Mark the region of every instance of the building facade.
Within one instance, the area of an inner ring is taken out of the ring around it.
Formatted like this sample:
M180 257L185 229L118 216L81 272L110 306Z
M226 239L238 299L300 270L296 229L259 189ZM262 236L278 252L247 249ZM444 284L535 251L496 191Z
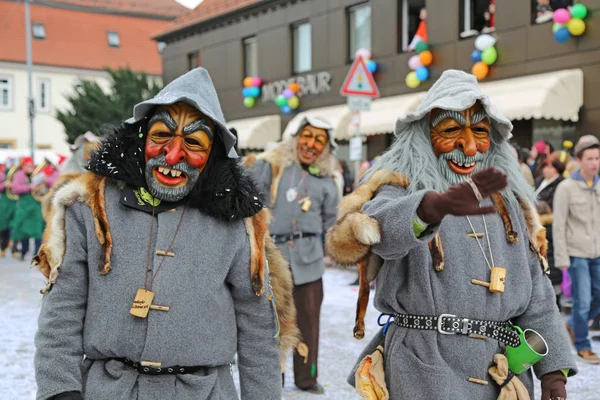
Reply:
M55 118L57 110L65 110L69 105L67 98L81 80L94 80L105 90L109 90L109 80L104 68L128 67L137 72L145 72L154 79L161 79L162 68L158 44L151 39L152 33L162 28L187 10L172 0L153 0L144 4L105 0L100 1L86 0L35 1L30 7L32 35L32 58L33 62L32 83L35 113L34 126L34 148L69 154L69 149L63 125ZM25 12L23 2L0 0L0 101L0 149L28 149L30 145L28 100L28 77L26 65L26 31Z
M249 149L264 148L270 140L278 140L305 112L329 117L336 127L336 139L344 141L352 135L357 118L352 115L339 91L357 49L369 49L378 67L375 77L382 97L373 102L371 111L360 114L360 131L367 144L367 158L372 159L390 144L395 118L415 109L425 92L444 70L453 68L470 71L473 64L471 57L477 34L485 27L497 40L498 61L490 67L489 75L481 81L483 88L513 122L516 141L524 147L543 137L559 148L565 139L575 139L584 134L600 134L600 28L600 0L587 0L586 33L561 44L555 41L551 22L540 23L535 0L473 0L242 0L224 2L206 0L194 10L155 35L154 39L167 43L162 55L164 80L168 82L199 64L208 69L214 81L227 119L241 136L240 142ZM434 57L429 79L413 90L404 81L409 70L408 61L415 53L407 50L416 32L422 7L427 9L427 40ZM291 82L301 83L300 107L289 114L282 114L272 99ZM258 76L263 80L261 97L254 107L246 108L242 97L243 79L248 76ZM550 3L556 8L573 4L572 0L554 0Z

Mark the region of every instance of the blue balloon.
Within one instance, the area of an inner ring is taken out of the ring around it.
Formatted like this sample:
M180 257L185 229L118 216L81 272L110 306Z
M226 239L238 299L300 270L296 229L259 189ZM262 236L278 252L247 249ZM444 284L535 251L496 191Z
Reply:
M369 60L366 64L367 69L372 73L376 72L377 68L377 64L375 61L371 60Z
M560 43L564 43L569 40L570 37L570 33L567 27L561 27L554 33L554 37L557 42Z
M250 97L254 97L255 98L259 96L260 94L260 88L256 87L251 87L247 89L250 89Z
M245 87L242 91L243 98L244 97L254 97L250 94L252 93L251 89L253 88L249 87Z
M416 71L416 75L419 81L422 82L426 81L429 77L429 72L427 67L421 66L423 67L419 67Z
M482 51L478 50L474 50L471 55L471 59L473 63L476 63L482 61Z
M287 105L285 105L281 107L281 111L283 114L287 114L291 113L292 110L290 106L286 104Z

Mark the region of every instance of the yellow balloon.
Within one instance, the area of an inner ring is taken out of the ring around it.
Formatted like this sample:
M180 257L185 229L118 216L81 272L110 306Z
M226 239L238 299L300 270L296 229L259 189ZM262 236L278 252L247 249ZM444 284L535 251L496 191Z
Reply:
M411 71L411 72L407 74L405 81L406 85L410 88L415 88L419 86L421 82L420 81L417 76L416 71Z
M569 31L573 36L577 36L582 35L585 31L585 24L583 20L577 18L573 18L567 23L567 27Z

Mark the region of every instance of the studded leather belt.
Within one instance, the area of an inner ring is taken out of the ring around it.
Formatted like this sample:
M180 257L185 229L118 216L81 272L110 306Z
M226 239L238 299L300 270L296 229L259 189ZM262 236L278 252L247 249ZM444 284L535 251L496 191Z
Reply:
M204 375L208 375L208 368L204 366L194 366L190 367L176 366L163 367L147 366L143 365L139 362L135 362L127 358L112 358L115 360L119 361L128 366L134 369L138 372L142 374L154 375L183 374L189 374L204 370Z
M298 232L296 233L280 235L271 235L272 240L275 244L279 244L284 243L298 239L308 237L313 237L317 235L318 234L312 233Z
M442 314L438 316L430 316L399 314L393 316L393 322L400 327L413 329L430 330L436 330L439 334L450 335L460 334L465 335L474 334L487 337L516 348L520 343L520 338L518 333L511 329L511 322L502 322L464 318L451 314Z

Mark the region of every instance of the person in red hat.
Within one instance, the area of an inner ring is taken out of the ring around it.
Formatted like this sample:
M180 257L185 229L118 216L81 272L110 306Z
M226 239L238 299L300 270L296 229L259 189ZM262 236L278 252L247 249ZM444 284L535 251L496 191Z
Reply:
M39 201L34 197L37 190L44 184L43 179L43 174L36 173L33 157L23 157L21 164L21 169L15 173L12 186L12 191L19 196L11 231L11 238L14 243L21 242L21 261L24 261L25 257L29 250L29 244L31 238L35 240L35 255L41 244L42 235L44 228L44 222L42 216L41 205Z

